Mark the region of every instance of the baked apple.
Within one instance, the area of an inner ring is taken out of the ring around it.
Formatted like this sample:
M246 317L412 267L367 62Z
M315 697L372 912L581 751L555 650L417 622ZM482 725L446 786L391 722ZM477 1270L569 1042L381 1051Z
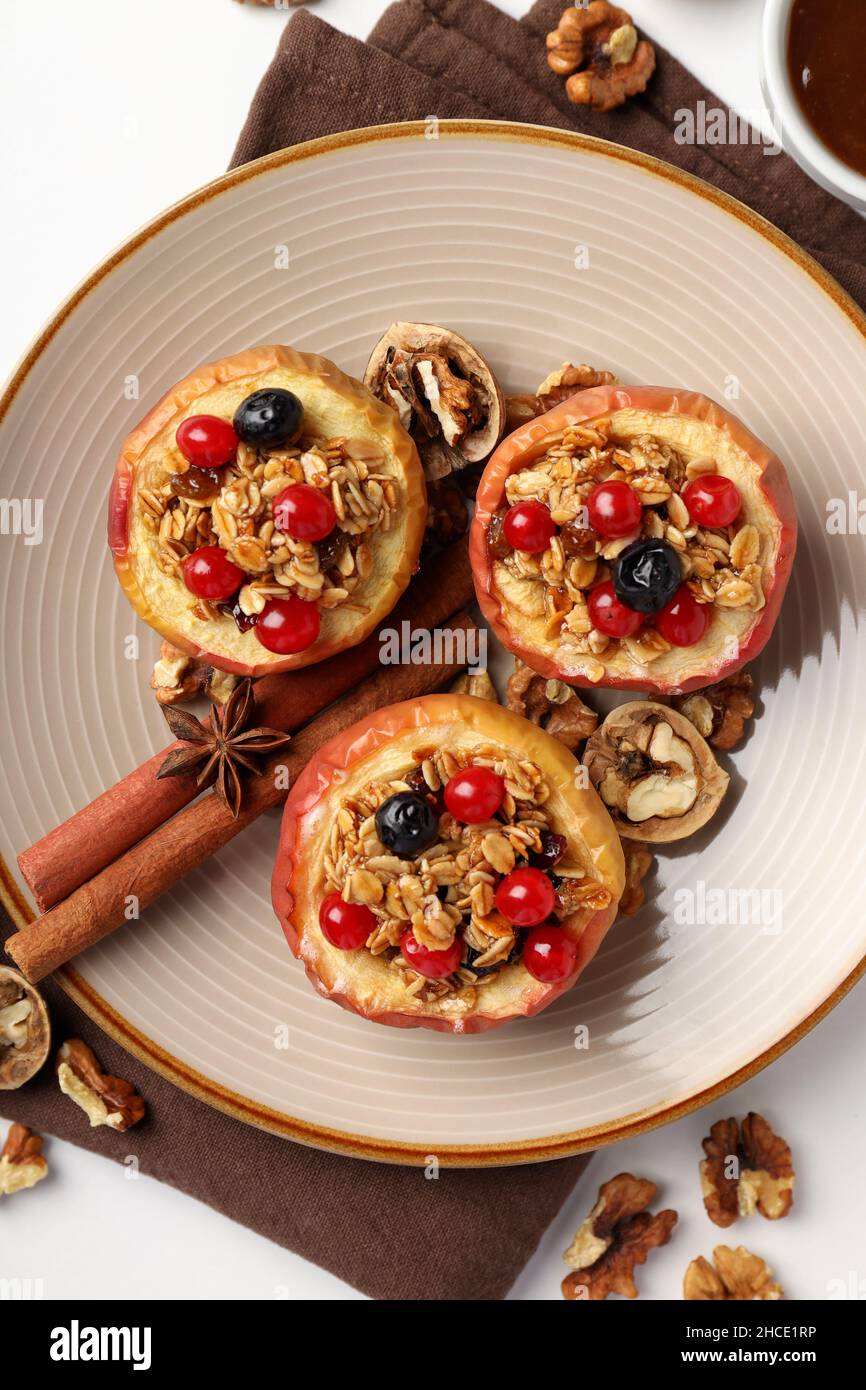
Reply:
M540 673L578 686L598 685L656 692L685 692L716 682L756 656L766 643L779 612L795 553L797 517L784 465L729 412L702 394L659 387L602 385L577 394L506 437L486 466L479 487L470 545L477 594L484 615L504 645Z
M363 640L392 608L416 568L425 525L425 483L416 448L392 411L328 360L280 346L263 346L204 365L170 390L123 443L110 498L109 541L120 583L137 612L176 648L220 670L252 676L313 664Z
M273 904L290 946L318 991L346 1008L382 1024L476 1033L539 1011L575 982L613 922L625 880L621 842L595 790L583 785L574 756L546 732L488 700L453 693L429 696L381 709L322 748L292 788L287 801L273 879Z

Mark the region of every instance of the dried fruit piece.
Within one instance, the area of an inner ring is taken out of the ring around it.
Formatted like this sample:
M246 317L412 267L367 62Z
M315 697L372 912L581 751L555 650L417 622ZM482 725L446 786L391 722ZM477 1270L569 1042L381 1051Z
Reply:
M372 351L364 376L365 385L395 410L402 426L413 436L429 480L437 479L487 458L501 437L505 427L505 401L491 367L466 339L448 329L431 324L399 322L392 324Z
M596 1203L563 1257L572 1270L562 1283L563 1296L569 1300L601 1301L613 1292L634 1299L638 1293L634 1280L634 1266L644 1263L650 1250L668 1242L679 1215L670 1208L652 1215L647 1209L658 1191L655 1184L627 1173L621 1173L601 1186Z
M603 0L591 0L588 5L570 6L562 14L558 27L547 36L548 64L555 73L568 77L566 92L571 101L599 111L609 111L624 103L627 98L644 90L655 68L655 53L652 45L646 40L640 40L627 12Z
M686 1301L779 1301L785 1296L782 1287L773 1281L771 1268L764 1261L741 1246L734 1249L720 1244L713 1252L713 1266L703 1257L698 1257L689 1264L684 1277L683 1296Z
M50 1025L47 1010L40 994L17 970L0 965L0 1091L17 1089L34 1076L46 1060L50 1047Z
M80 1039L64 1041L57 1058L57 1074L61 1091L75 1101L87 1115L92 1127L104 1125L123 1133L143 1118L145 1111L145 1103L131 1084L119 1078L103 1073L93 1051Z
M702 1142L706 1157L700 1164L701 1189L707 1214L716 1225L727 1228L740 1216L750 1215L755 1210L768 1219L775 1220L784 1217L792 1207L795 1176L790 1148L785 1140L776 1135L766 1120L756 1112L750 1112L740 1127L734 1118L717 1121Z
M48 1170L47 1162L42 1155L42 1138L27 1127L13 1122L0 1155L0 1195L10 1195L33 1186L47 1176Z
M583 757L590 779L607 805L622 837L654 842L664 842L684 838L705 824L718 808L730 780L719 767L707 745L687 718L667 707L648 701L635 701L616 708L590 738Z

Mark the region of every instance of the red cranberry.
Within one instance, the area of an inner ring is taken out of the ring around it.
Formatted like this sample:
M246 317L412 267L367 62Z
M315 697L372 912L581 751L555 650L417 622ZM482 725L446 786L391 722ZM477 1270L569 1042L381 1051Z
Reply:
M175 437L178 448L185 459L191 464L202 469L213 469L221 467L235 459L239 439L231 423L221 418L209 415L196 415L188 418L179 425Z
M643 615L623 604L616 596L612 582L606 581L593 587L588 595L587 603L590 620L594 628L607 636L619 638L634 635L643 624Z
M496 814L503 802L506 790L503 778L490 769L482 766L470 766L454 775L447 783L444 790L444 797L446 808L456 820L466 824L478 824L490 819Z
M531 927L543 922L553 910L555 903L555 893L553 885L547 875L539 869L528 867L514 870L503 879L496 890L495 901L497 909L508 922L518 927Z
M535 979L545 983L559 983L565 980L574 972L577 956L577 946L561 927L541 926L529 932L525 941L522 960L526 968Z
M732 480L720 474L701 474L686 485L681 494L692 522L709 528L723 528L732 523L740 512L742 501L738 488Z
M547 507L538 500L527 500L516 504L509 509L504 518L503 531L506 540L513 549L529 553L537 553L546 549L556 530L556 526Z
M320 905L319 921L322 932L330 943L341 950L354 950L363 946L377 924L377 919L371 910L362 904L346 903L339 893L333 892Z
M336 513L330 498L317 488L305 483L295 483L278 494L273 505L274 521L279 530L294 539L310 543L322 540L334 530L337 522Z
M291 594L284 599L272 599L267 602L258 619L255 629L258 639L268 650L281 655L294 654L305 650L317 640L320 628L320 616L317 604L300 599L297 595Z
M230 598L245 580L245 574L229 557L226 551L218 545L199 547L182 561L182 573L185 584L189 591L198 597L213 602L219 602Z
M444 978L458 969L461 962L462 949L459 939L455 938L451 945L443 950L430 950L419 944L410 928L403 933L400 942L400 949L407 964L419 974L432 979Z
M677 591L673 598L655 617L655 626L662 636L674 646L685 647L693 645L703 638L711 618L710 605L702 605L697 602L686 585L682 585Z
M587 502L588 513L591 526L600 535L612 538L627 536L637 530L641 522L642 507L639 497L626 482L618 480L598 484L589 495Z

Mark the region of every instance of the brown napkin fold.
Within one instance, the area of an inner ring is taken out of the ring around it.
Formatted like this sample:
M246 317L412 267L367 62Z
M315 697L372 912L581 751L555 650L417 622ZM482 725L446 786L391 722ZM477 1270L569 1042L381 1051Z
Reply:
M605 115L574 106L565 96L564 82L547 67L544 37L557 24L565 0L539 0L520 22L483 0L403 0L389 8L365 44L338 32L309 12L301 11L287 24L276 56L257 93L231 162L235 165L305 139L365 125L437 115L441 118L509 119L581 131L624 144L681 166L745 202L810 251L861 304L866 304L866 221L837 199L821 190L785 154L765 154L760 144L679 145L674 138L677 110L724 106L673 57L657 47L658 69L644 95Z
M117 1159L134 1152L143 1169L319 1264L376 1298L490 1300L503 1298L570 1192L586 1160L581 1159L503 1170L444 1171L432 1182L418 1169L393 1168L326 1155L255 1131L184 1095L106 1039L54 985L46 988L58 1039L78 1035L93 1046L105 1068L132 1081L149 1103L148 1118L124 1136L89 1128L77 1107L60 1095L50 1072L18 1092L0 1095L2 1114ZM677 109L719 103L671 56L660 51L658 71L646 95L608 116L584 112L565 100L563 82L547 69L543 38L561 14L562 0L540 0L522 22L514 21L484 0L403 0L389 9L365 45L302 10L287 24L274 60L263 79L233 157L234 165L311 137L388 121L442 117L518 120L592 132L677 163L747 202L811 250L861 303L866 302L866 222L811 183L787 157L764 155L760 146L706 147L677 145L672 137ZM0 935L12 929L0 912Z

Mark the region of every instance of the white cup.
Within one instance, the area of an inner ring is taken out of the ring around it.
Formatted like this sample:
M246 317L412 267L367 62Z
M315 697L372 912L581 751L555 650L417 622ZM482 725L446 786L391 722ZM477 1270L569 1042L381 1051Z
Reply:
M762 17L761 82L764 98L773 117L777 133L785 149L808 175L824 188L862 211L866 212L866 178L834 155L817 136L801 109L790 79L787 60L787 45L790 15L794 0L766 0Z

